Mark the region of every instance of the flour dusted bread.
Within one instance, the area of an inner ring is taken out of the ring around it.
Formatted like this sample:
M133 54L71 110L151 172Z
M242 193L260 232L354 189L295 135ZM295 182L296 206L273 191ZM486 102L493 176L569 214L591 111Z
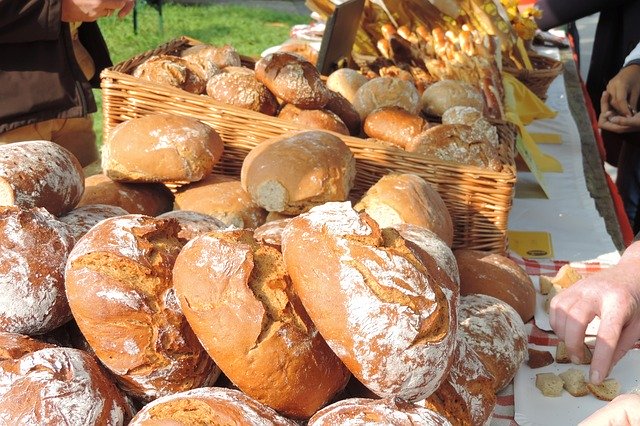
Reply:
M386 141L404 149L408 141L430 127L427 121L418 115L410 113L404 109L399 107L385 107L372 111L365 119L363 128L366 135L370 137Z
M6 332L0 332L0 362L19 359L25 355L36 351L42 349L55 347L56 345L34 339L22 334Z
M331 90L339 93L351 103L353 104L357 90L369 80L366 77L356 70L347 68L341 68L331 73L326 80L326 86Z
M24 209L14 206L0 207L0 295L0 331L35 335L47 332L63 324L71 318L64 287L64 265L75 241L71 231L66 224L60 222L43 208Z
M284 258L295 289L309 315L328 344L360 382L379 395L385 397L396 396L412 402L423 399L437 389L445 378L455 344L456 321L455 302L451 303L453 283L439 282L421 259L427 256L416 244L406 241L393 229L382 230L368 215L355 212L348 203L326 203L292 219L282 235L282 246Z
M353 105L360 115L361 119L364 121L368 115L379 108L388 107L400 107L412 114L418 114L420 110L420 96L414 84L397 78L387 77L379 77L368 81L360 87L356 93L353 101Z
M205 44L199 44L186 49L181 52L181 56L185 59L205 65L212 64L220 69L225 69L228 67L241 67L241 58L237 50L231 45L216 46Z
M178 237L188 241L200 235L213 231L221 230L227 228L227 225L213 216L193 211L183 210L176 210L156 216L160 219L174 219L180 224L180 232L178 233Z
M282 238L282 233L292 218L287 218L283 219L280 219L267 222L254 230L254 238L258 241L276 248L280 250Z
M256 241L250 229L212 233L196 238L186 245L178 257L174 269L174 286L184 313L196 334L208 352L229 379L246 394L292 418L305 419L312 415L346 385L350 375L346 368L318 333L293 290L281 253L276 249Z
M52 214L57 216L65 213L73 209L79 201L84 189L84 177L81 165L72 153L59 145L48 141L41 140L15 143L0 146L0 206L16 205L22 208L44 207Z
M66 289L70 306L77 324L98 358L116 377L120 386L130 395L147 402L158 397L212 383L220 373L200 344L187 322L180 308L172 286L172 268L176 258L183 245L183 240L178 240L179 225L173 220L164 220L138 215L128 215L105 220L90 230L76 245L69 258L66 269Z
M114 180L128 182L192 182L200 180L211 173L214 165L219 161L223 151L223 143L216 131L209 126L193 118L174 115L154 114L125 121L114 128L105 142L102 153L102 165L105 175Z
M421 97L421 108L425 113L438 116L442 116L447 109L456 106L463 106L472 107L480 111L484 111L485 107L483 94L480 90L468 83L456 80L442 80L434 83L426 88Z
M108 218L130 214L122 208L116 206L101 204L93 204L79 207L59 218L60 221L67 224L75 239L78 240L95 225L101 221Z
M304 110L297 107L292 104L287 104L281 110L278 117L296 124L305 129L311 129L326 130L346 135L350 134L346 126L339 116L328 110Z
M296 426L296 423L281 416L273 410L239 391L217 387L204 387L167 396L156 400L148 404L140 410L132 420L129 426L140 426L217 425L287 426Z
M227 104L273 116L276 115L279 105L277 100L267 87L256 79L252 70L242 73L236 72L222 72L210 78L207 82L206 91L209 96L218 101Z
M343 201L347 199L355 178L355 160L348 146L339 138L329 133L320 131L309 131L289 134L262 142L248 154L243 163L241 173L242 186L256 203L267 210L290 214L298 214L307 210L316 205L331 201Z
M499 136L496 127L483 117L482 111L472 107L462 106L455 106L447 109L442 116L442 124L463 124L471 126L473 132L484 138L493 146L497 148L499 145Z
M196 94L200 94L204 92L206 81L205 70L199 66L191 63L182 58L170 55L158 55L151 57L144 62L137 66L133 72L133 76L147 81L159 84L172 86Z

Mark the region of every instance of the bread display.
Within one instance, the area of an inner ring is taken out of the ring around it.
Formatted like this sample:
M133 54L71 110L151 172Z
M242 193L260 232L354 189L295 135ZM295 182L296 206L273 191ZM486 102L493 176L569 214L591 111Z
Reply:
M108 218L130 214L120 207L111 205L99 204L88 204L90 205L81 206L64 215L59 218L60 222L66 223L75 239L78 240L95 225L101 221Z
M339 116L333 112L328 110L304 110L297 107L292 104L288 104L283 107L278 116L280 118L295 123L301 127L307 129L326 130L349 136L349 130Z
M483 116L482 111L472 107L464 106L456 106L446 109L442 115L442 124L464 124L472 127L472 132L481 138L485 139L493 146L497 148L499 145L499 136L496 127L492 124Z
M292 219L282 234L282 248L284 257L294 288L310 317L328 344L360 382L382 397L398 397L410 401L422 400L437 389L445 378L455 346L456 322L454 295L450 289L456 284L438 282L421 259L429 256L413 243L405 241L394 229L382 230L368 215L355 212L348 203L326 203Z
M157 216L158 219L174 219L179 223L180 229L178 237L188 241L200 235L213 231L221 230L227 228L226 224L213 216L193 211L183 210L174 210Z
M248 73L232 72L222 72L213 76L207 81L206 92L210 97L217 101L227 104L273 116L277 113L279 105L277 100L265 85L256 80L255 75L250 69Z
M536 378L535 383L536 387L541 391L544 396L551 397L558 397L562 395L562 392L564 383L561 377L553 373L549 372L547 373L540 373L536 374Z
M353 104L355 98L355 94L360 87L369 80L362 74L356 70L348 68L341 68L331 73L326 80L326 84L327 88L342 95L346 99Z
M359 88L356 93L353 101L353 105L360 115L361 119L364 121L368 115L379 108L390 107L399 107L404 109L411 114L417 115L420 111L420 96L415 86L411 83L397 78L385 77L380 77L368 81Z
M368 114L364 122L364 131L367 136L386 141L404 149L408 141L429 128L429 123L424 119L418 115L410 113L401 107L386 107L375 110Z
M456 106L462 106L471 107L481 111L485 111L485 104L482 92L471 84L462 81L450 80L440 80L428 86L422 94L421 99L421 107L424 112L431 115L441 116L450 108Z
M174 115L153 114L126 121L116 126L105 141L102 152L102 166L105 174L113 180L127 182L197 182L211 173L214 165L219 161L223 151L223 142L215 130L209 126L193 118Z
M205 89L206 80L205 69L188 61L182 58L170 55L161 55L157 56L152 56L138 66L133 72L133 76L150 82L176 87L191 93L198 94L202 94Z
M175 260L185 241L178 239L179 226L176 221L157 219L140 215L128 215L105 220L90 230L75 246L69 257L66 268L66 291L73 315L80 329L98 358L115 375L120 387L133 397L147 402L161 396L214 383L219 371L200 344L187 322L180 308L172 286L172 270Z
M64 287L64 265L75 241L71 231L66 224L60 222L43 208L24 209L14 206L0 207L0 282L2 286L0 297L0 331L34 335L45 333L63 324L71 318Z
M77 205L84 190L84 177L81 165L72 153L59 145L52 142L42 140L15 143L0 145L0 206L8 206L15 205L25 209L37 207L44 207L52 214L58 216L71 210Z
M207 351L228 378L245 393L290 418L307 419L343 389L349 378L349 372L320 336L293 290L281 253L276 249L256 241L251 230L240 230L206 234L188 243L178 257L174 269L174 287L186 318Z
M316 205L331 201L343 201L347 199L355 178L355 160L348 146L339 138L329 133L320 131L306 131L266 140L249 152L242 165L241 176L242 185L256 203L269 211L281 212L287 214L298 214L307 210Z

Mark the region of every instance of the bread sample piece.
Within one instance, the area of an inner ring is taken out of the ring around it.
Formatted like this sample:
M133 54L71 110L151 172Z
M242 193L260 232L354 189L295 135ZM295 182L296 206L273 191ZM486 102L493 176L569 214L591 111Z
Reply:
M102 204L93 204L78 207L65 215L59 218L60 221L67 224L75 239L78 240L95 225L101 221L108 218L130 214L127 211L117 206Z
M583 371L576 368L571 368L559 374L559 376L563 381L563 385L564 389L568 391L571 395L575 397L579 397L587 395L589 392L585 378L585 375Z
M181 311L172 284L172 270L174 262L184 242L178 239L179 226L176 221L157 219L140 215L129 215L105 220L90 230L76 245L69 258L66 269L66 290L73 315L80 329L98 358L115 375L120 387L132 396L147 402L161 396L211 384L217 378L219 371L200 344Z
M540 276L540 292L544 295L549 294L554 286L557 286L561 289L565 289L571 286L583 278L581 274L569 264L565 264L560 268L555 277Z
M527 364L530 368L535 369L543 367L552 364L554 361L554 356L548 351L544 351L528 348L528 353Z
M452 425L448 420L439 414L424 407L397 399L376 400L361 398L352 398L336 402L317 412L309 421L308 426L327 426L342 425L359 426L372 425L405 426L421 425L426 426L439 426Z
M208 81L206 87L207 94L215 100L227 104L273 116L276 115L279 105L275 97L265 85L256 80L254 73L223 72L211 77Z
M523 268L512 260L503 255L475 250L462 249L454 251L459 268L461 284L460 289L461 294L465 295L477 293L492 296L505 302L514 308L525 323L532 319L534 315L536 300L535 289L531 279Z
M510 383L527 354L527 333L520 317L516 311L507 304L493 297L480 294L461 296L459 311L459 333L468 346L476 352L487 369L494 378L493 389L497 392Z
M551 397L558 397L562 395L562 392L564 383L561 377L553 373L537 373L536 376L535 384L537 388L541 391L544 396Z
M129 120L116 126L105 141L102 152L102 166L105 174L113 180L127 182L176 182L181 183L198 181L211 173L214 165L219 161L223 151L223 143L216 131L209 126L193 118L174 115L155 114Z
M352 104L353 104L355 98L355 94L360 87L369 80L357 70L346 68L341 68L331 73L326 80L326 84L327 88L342 95Z
M464 124L472 127L472 131L478 135L478 137L485 139L493 146L497 148L499 145L499 136L496 127L483 117L482 111L472 107L462 106L455 106L447 109L442 116L442 124Z
M194 211L212 216L228 226L239 228L256 228L265 222L267 212L252 200L250 195L244 190L239 180L225 175L213 174L199 182L181 188L175 195L175 209Z
M85 178L85 191L80 200L78 207L97 204L105 204L119 207L131 214L142 214L151 216L155 216L173 209L174 196L166 186L158 183L138 184L131 184L114 181L102 173Z
M168 426L189 425L237 425L296 426L296 423L281 416L271 409L237 390L214 387L204 387L167 396L156 400L148 404L140 410L132 420L129 426L157 426L164 425Z
M140 79L159 84L172 86L196 94L203 94L206 82L205 75L205 70L198 66L194 65L182 58L170 55L157 55L149 58L144 62L137 66L133 72L133 76Z
M421 97L421 107L424 112L431 115L442 116L447 109L456 106L463 106L472 107L480 111L484 111L485 107L484 98L481 91L477 88L468 83L455 80L441 80L432 84L426 88Z
M444 202L436 190L421 177L411 174L390 174L383 177L371 187L360 201L354 208L358 211L364 211L375 220L382 228L391 227L398 224L405 223L421 226L434 232L451 247L453 241L453 222Z
M348 203L327 203L293 219L282 234L282 246L284 258L295 289L310 317L328 344L360 382L382 397L399 397L411 402L423 399L438 388L446 376L455 344L456 322L456 311L451 289L455 284L439 282L420 258L429 256L413 243L405 241L394 229L381 230L369 215L356 213Z
M4 332L0 332L0 363L9 360L14 360L22 358L23 356L41 349L56 347L55 345L31 338L23 334Z
M297 107L292 104L287 104L281 110L278 117L297 124L305 129L311 129L326 130L346 135L350 135L349 131L343 121L334 113L328 110L304 110Z
M261 243L267 244L280 250L282 238L282 233L291 220L293 218L282 219L268 222L255 229L254 234L254 238Z
M191 241L178 256L174 269L174 287L184 313L196 334L210 355L228 378L245 393L288 417L306 420L344 388L351 374L326 344L307 315L293 289L280 252L274 248L255 241L251 230L239 230L206 234Z
M13 424L90 425L124 426L130 419L132 414L119 389L103 373L93 357L80 350L54 347L41 349L34 352L28 352L16 358L0 361L0 417L4 424Z
M71 210L77 205L84 190L84 177L81 165L72 153L59 145L48 141L30 141L0 145L0 206L8 206L15 205L25 209L37 207L44 207L52 214L58 216Z
M587 383L586 385L590 393L592 393L598 399L606 401L610 401L620 394L620 386L619 382L615 379L605 379L601 384L597 385L591 383Z
M24 210L16 206L0 207L0 286L2 290L0 294L0 331L35 335L45 333L63 324L71 318L64 287L64 266L75 240L68 226L58 220L44 209L38 208Z
M355 178L355 160L348 146L339 138L326 132L318 131L309 131L289 134L262 142L247 155L242 165L241 176L242 185L256 203L269 211L273 211L294 215L308 210L313 206L332 201L343 201L347 199Z
M330 94L314 65L295 54L287 52L275 52L258 60L255 66L256 78L266 86L275 95L286 103L290 103L302 109L321 109L329 102Z
M356 136L360 134L362 122L361 121L360 116L351 103L343 96L340 93L331 91L331 96L329 101L325 107L325 109L335 113L344 123L348 129L350 134Z
M430 127L428 122L419 116L408 112L404 109L399 107L385 107L374 111L367 116L364 122L364 131L367 136L389 142L404 149L408 141Z
M411 83L400 79L388 77L379 77L371 80L362 85L356 93L353 101L353 105L360 115L363 122L369 114L378 109L385 107L399 107L404 109L411 114L417 115L420 110L420 96L415 86Z
M564 341L558 341L556 348L555 359L557 363L571 363L572 361L568 352L566 345ZM592 357L592 353L589 347L584 343L583 350L583 354L581 358L581 364L587 365L591 363Z
M220 230L227 228L226 224L212 216L206 214L185 210L177 210L161 214L156 218L163 219L174 219L180 224L180 232L178 233L178 237L187 241L205 233Z

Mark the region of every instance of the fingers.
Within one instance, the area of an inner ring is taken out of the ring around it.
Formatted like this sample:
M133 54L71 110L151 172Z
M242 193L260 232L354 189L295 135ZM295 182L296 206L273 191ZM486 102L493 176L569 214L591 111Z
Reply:
M616 306L607 306L602 309L601 323L597 334L595 347L591 364L590 373L590 382L597 384L607 377L612 366L614 358L614 354L618 345L625 320L626 311Z
M624 424L629 425L638 424L640 421L640 395L632 394L624 394L617 397L611 402L591 415L580 423L579 426L614 425L620 425Z
M631 117L625 117L617 115L612 115L607 117L606 120L599 121L599 127L603 129L618 133L625 133L639 131L640 129L640 114L637 114Z
M614 92L615 93L611 93L611 97L610 104L619 114L627 117L632 115L629 106L629 98L628 100L629 92L628 87L621 85L615 85Z
M591 308L590 304L583 305L578 301L571 309L567 316L565 325L564 340L572 362L575 364L581 364L584 353L584 342L586 330L589 323L593 320L596 315Z
M124 7L121 8L118 14L118 18L123 18L130 13L133 9L135 5L135 0L131 0L133 1L127 1Z

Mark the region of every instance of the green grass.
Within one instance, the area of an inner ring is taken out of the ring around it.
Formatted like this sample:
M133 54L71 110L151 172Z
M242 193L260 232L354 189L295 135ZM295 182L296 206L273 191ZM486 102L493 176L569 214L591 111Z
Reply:
M110 51L112 60L116 64L183 35L214 45L231 44L243 55L257 57L265 48L282 43L289 37L289 30L292 25L309 22L309 16L277 12L278 11L232 5L217 5L187 6L175 4L163 4L163 32L160 32L158 13L152 7L139 3L138 10L138 35L133 32L133 13L121 20L114 17L100 20L99 24ZM99 90L93 90L98 104L98 111L94 116L94 128L100 146L102 139L102 117L101 94Z

